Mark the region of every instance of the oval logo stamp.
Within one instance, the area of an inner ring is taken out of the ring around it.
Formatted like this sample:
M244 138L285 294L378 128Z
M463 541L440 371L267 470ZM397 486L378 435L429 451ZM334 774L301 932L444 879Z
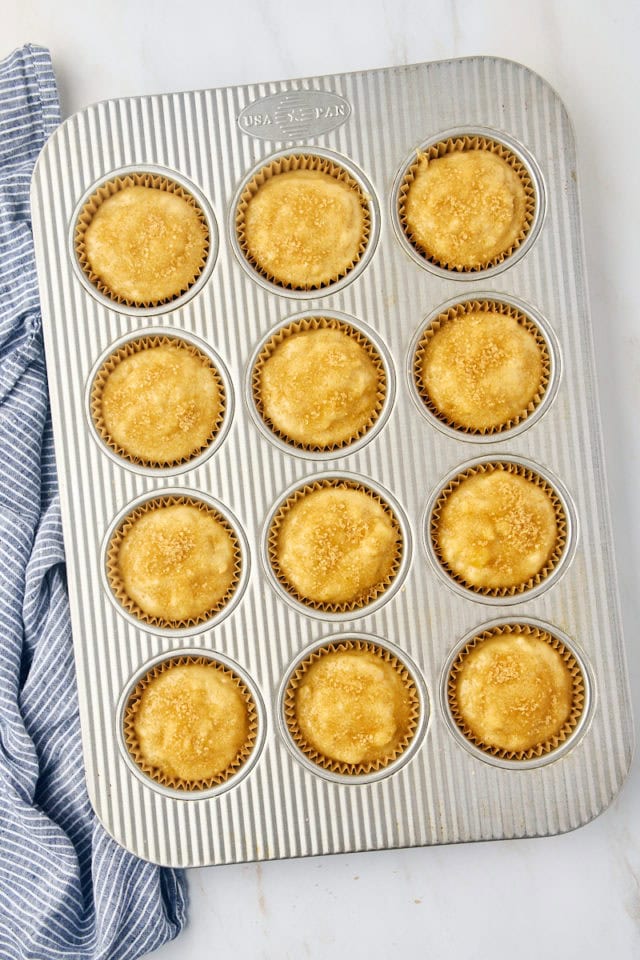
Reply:
M271 95L252 102L242 110L238 117L238 125L243 132L263 140L281 140L285 141L312 138L328 132L339 126L349 118L351 111L350 104L342 97L329 91L313 90L300 90L286 93Z

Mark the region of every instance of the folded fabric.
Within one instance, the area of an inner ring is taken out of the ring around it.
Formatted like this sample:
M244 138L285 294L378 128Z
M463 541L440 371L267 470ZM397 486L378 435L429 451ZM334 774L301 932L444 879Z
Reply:
M0 63L0 957L4 960L47 960L61 957L82 960L134 960L176 936L186 920L186 890L184 874L142 862L116 844L103 830L89 804L84 781L61 527L30 220L29 181L38 152L60 119L55 81L48 51L28 44Z

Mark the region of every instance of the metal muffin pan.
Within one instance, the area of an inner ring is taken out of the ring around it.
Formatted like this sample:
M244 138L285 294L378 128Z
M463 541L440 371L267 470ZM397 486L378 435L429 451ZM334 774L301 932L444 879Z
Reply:
M187 866L497 838L548 835L576 828L607 808L629 769L633 738L606 490L571 127L563 106L545 81L518 64L491 58L473 58L350 74L100 103L72 116L54 133L40 156L33 179L32 205L65 539L87 785L93 805L108 831L126 848L154 862ZM554 375L541 409L513 430L483 439L488 458L530 462L555 484L569 506L573 539L560 576L503 608L510 622L536 621L556 630L584 666L589 706L577 733L542 765L499 764L459 742L442 698L444 672L461 640L495 622L496 603L458 591L430 563L424 534L429 498L479 450L473 438L436 428L419 408L407 374L419 329L452 301L491 297L515 304L539 323L550 344ZM330 777L301 760L287 739L280 714L283 685L293 663L320 643L358 635L386 644L410 664L423 700L420 734L407 757L367 783ZM529 237L512 257L490 270L461 274L435 269L415 257L397 233L395 194L408 158L425 143L477 130L514 148L528 165L541 202ZM404 568L390 592L355 616L327 617L294 604L274 587L264 563L264 523L285 494L314 476L356 476L396 504L406 542ZM88 392L99 361L124 339L158 331L201 342L222 361L235 402L215 449L176 470L142 470L107 453L87 417ZM104 577L104 544L113 525L135 502L164 493L197 495L222 507L244 538L245 580L232 609L194 631L154 630L123 614ZM328 314L370 330L388 368L391 397L375 429L351 447L317 458L276 441L257 424L247 380L254 351L275 329L298 316ZM122 741L122 712L127 690L153 662L180 653L202 653L238 668L257 697L262 740L246 770L222 788L198 795L167 791L133 768ZM127 310L87 288L73 255L73 226L83 199L100 182L125 170L158 170L189 188L206 210L214 243L204 274L186 295L155 310ZM302 294L267 283L239 258L234 230L235 201L250 174L282 152L328 154L349 169L371 196L372 228L368 249L355 269L335 285Z

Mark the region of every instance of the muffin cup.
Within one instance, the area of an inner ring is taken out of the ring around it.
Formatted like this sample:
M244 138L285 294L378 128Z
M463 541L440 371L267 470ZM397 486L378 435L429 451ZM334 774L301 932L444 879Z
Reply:
M285 495L268 518L265 531L265 569L287 600L293 603L300 612L315 611L324 618L338 620L344 617L355 617L376 607L391 597L400 584L407 567L410 553L410 536L408 527L397 505L391 506L385 493L376 489L370 482L365 483L346 474L333 474L328 477L318 476L310 478L304 485L297 485ZM281 569L278 557L278 542L281 525L292 506L314 491L333 488L357 490L365 493L381 506L390 519L393 527L397 534L396 548L391 571L384 580L370 588L367 594L353 601L338 603L321 602L304 597L286 577Z
M217 657L194 654L181 654L162 659L146 671L127 695L123 705L121 722L124 745L129 756L138 770L151 780L169 790L200 794L227 783L239 773L259 746L260 736L260 708L248 684L233 667ZM224 770L208 779L200 780L187 780L170 776L147 762L141 752L135 733L135 717L144 691L151 681L173 667L187 664L201 664L216 670L225 676L233 679L247 706L249 733L233 762Z
M417 150L414 158L404 165L397 178L393 193L393 217L398 235L416 260L424 265L429 265L445 276L467 277L471 279L480 272L497 272L524 252L524 247L532 242L541 224L544 211L544 194L542 178L530 158L525 162L520 155L522 148L503 135L494 134L489 130L468 128L454 130L435 141L430 141ZM498 156L509 164L519 177L525 192L525 212L522 227L514 242L504 251L480 264L470 267L449 263L429 254L412 234L407 221L405 207L406 197L418 171L421 158L426 155L430 161L455 152L464 152L470 150L485 150Z
M455 732L466 746L472 745L473 752L488 760L505 761L505 766L536 766L557 758L564 744L569 745L587 721L590 705L590 679L585 665L581 663L570 647L568 640L561 639L562 633L549 625L526 619L514 621L497 621L462 641L447 665L443 693L448 718ZM456 697L456 681L466 657L476 646L493 637L507 635L521 632L529 637L542 639L560 654L572 678L573 698L572 708L569 716L559 731L552 737L525 750L508 750L485 743L468 727L459 710Z
M409 666L405 663L406 655L392 650L388 645L366 636L348 635L341 638L321 641L297 659L285 677L280 695L280 712L283 731L295 756L314 772L342 782L368 782L390 774L410 759L418 745L426 724L427 710L427 694L414 665ZM409 728L401 742L389 755L375 760L356 763L335 760L319 752L309 743L299 727L296 717L295 698L298 687L310 666L328 654L352 650L363 650L374 654L393 666L406 685L410 697L411 709Z
M72 242L76 262L81 274L89 289L97 291L100 295L112 304L118 304L129 309L153 309L166 304L172 304L192 289L203 274L213 257L212 246L211 226L201 204L185 186L170 177L151 170L143 171L127 170L104 181L82 202L74 223ZM170 296L151 300L140 301L127 298L111 290L93 270L86 253L85 239L86 231L102 203L121 190L133 186L143 186L172 193L184 199L197 213L199 219L206 231L202 261L191 279Z
M575 548L574 521L565 492L557 492L560 486L526 461L515 458L495 458L488 456L456 471L445 483L431 500L427 508L426 529L427 550L437 570L444 579L467 596L474 596L484 602L502 603L517 602L524 594L528 598L547 588L566 565ZM475 586L453 571L442 556L437 535L441 509L449 496L463 481L472 476L492 473L497 470L503 470L522 477L532 482L547 494L554 508L557 531L556 543L552 554L542 569L526 581L512 586L496 588Z
M118 608L136 625L146 624L162 634L174 635L178 631L185 633L204 628L229 613L242 594L248 574L248 564L246 543L239 529L218 507L216 503L199 496L187 496L175 490L161 495L144 496L118 517L107 534L103 550L104 560L104 574L109 593ZM119 574L118 563L119 548L126 533L139 518L157 509L185 503L196 507L203 512L213 516L229 534L234 544L234 563L233 580L224 595L210 608L199 616L175 620L169 620L148 614L129 597Z
M177 335L162 332L146 334L127 339L113 350L101 364L91 380L90 393L90 410L92 424L101 442L120 459L139 467L146 468L152 471L161 470L171 472L183 465L190 463L207 451L219 439L227 411L227 388L223 377L211 358L194 343ZM172 461L154 461L131 454L110 435L102 416L102 393L109 376L123 359L148 349L154 348L172 343L198 359L211 370L219 391L220 401L220 409L207 440L187 455Z
M243 261L260 277L278 289L302 292L330 287L334 290L337 283L346 279L363 260L365 253L372 248L374 241L371 202L372 193L367 195L361 184L337 158L316 151L312 153L288 152L278 155L258 170L241 188L235 204L233 216L233 228L238 251ZM363 230L356 257L340 272L315 283L295 284L280 280L260 264L250 253L245 234L245 217L248 204L265 182L275 176L295 170L317 170L347 184L357 192L364 215Z
M347 320L334 315L315 314L302 316L279 327L259 350L251 365L250 386L253 403L261 423L274 436L289 448L303 451L309 454L325 454L339 451L358 443L378 424L390 390L389 377L382 354L374 343L361 331ZM364 349L376 368L378 375L378 387L375 407L370 418L358 431L341 441L323 445L301 442L293 439L275 426L264 411L261 394L261 375L265 364L279 346L291 336L300 332L320 329L332 329L342 331Z
M507 432L524 423L541 405L545 399L552 377L552 357L547 338L538 325L524 310L505 300L483 298L471 300L457 301L449 305L423 328L412 352L411 370L413 383L421 404L431 415L434 419L458 434L463 433L470 437L490 437ZM472 312L499 313L513 318L533 336L540 350L542 362L542 372L538 389L526 408L516 416L508 419L501 424L484 428L474 428L459 423L440 411L433 403L421 374L421 368L429 342L439 330L451 320Z

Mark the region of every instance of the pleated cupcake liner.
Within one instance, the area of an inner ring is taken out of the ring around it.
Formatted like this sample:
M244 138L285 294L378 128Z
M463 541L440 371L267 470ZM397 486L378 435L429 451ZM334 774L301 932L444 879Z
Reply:
M434 417L449 427L467 435L486 436L502 433L512 429L528 418L542 404L551 376L551 358L547 342L536 323L520 310L513 306L498 300L483 299L466 301L450 307L432 321L424 331L417 345L412 366L415 385L421 400ZM446 415L435 405L422 375L423 366L427 349L432 339L449 321L472 312L499 313L513 318L532 335L539 349L542 363L542 371L538 388L525 409L516 415L497 425L481 428L470 427L460 423Z
M269 560L277 581L289 595L301 605L326 613L349 613L366 607L383 594L390 586L400 570L404 546L400 523L390 505L378 494L370 488L355 481L341 479L337 480L329 478L325 480L317 480L294 491L278 509L269 526L267 551ZM302 501L309 493L324 489L342 489L355 490L364 493L381 506L388 517L397 536L391 568L387 576L371 587L362 595L351 601L339 603L320 602L306 597L298 591L282 570L278 556L280 547L279 540L282 523L293 506Z
M325 288L337 282L350 273L361 259L365 252L370 239L371 227L371 216L367 199L360 186L345 168L322 156L311 154L296 154L283 156L268 163L253 177L245 187L240 197L235 214L235 227L239 247L247 261L258 274L271 283L284 289L299 290L311 290ZM357 255L340 271L320 281L305 283L291 283L276 276L255 258L247 240L245 226L246 213L249 203L266 181L280 174L298 170L316 170L348 185L358 196L363 213L363 228Z
M316 317L295 321L275 333L264 346L257 358L251 376L251 389L256 408L266 426L282 441L297 449L313 452L324 453L346 448L363 437L375 424L383 408L386 397L387 381L384 365L379 353L371 341L355 327L339 319L320 316ZM306 443L294 439L277 427L266 413L262 396L262 375L265 364L285 340L297 333L322 329L340 330L363 348L375 366L379 379L375 405L369 417L357 431L342 440L328 444Z
M79 265L90 283L104 296L121 305L135 309L140 308L153 308L176 300L184 294L195 284L205 267L210 248L209 227L204 212L193 195L177 182L167 177L153 173L142 171L115 177L100 186L89 198L84 205L76 221L74 233L74 248ZM202 259L193 276L169 296L150 300L136 300L128 298L112 290L94 270L86 251L86 231L103 202L122 190L133 186L142 186L174 194L187 202L196 212L205 232Z
M248 759L256 745L258 732L258 715L254 699L244 681L230 668L212 658L185 655L169 658L156 665L139 681L128 699L123 718L124 739L132 759L147 776L164 787L187 792L199 792L213 788L226 782L237 773ZM200 780L189 780L169 775L158 767L149 763L142 752L135 729L136 717L145 691L157 677L176 666L188 665L195 664L208 666L233 681L246 703L247 711L248 735L233 761L228 767L213 776Z
M479 464L469 468L456 476L442 489L433 507L429 521L429 534L436 558L452 580L466 589L480 595L497 598L514 596L525 593L542 583L555 569L561 561L567 544L568 528L566 513L561 499L550 483L536 472L518 463L498 460L493 462ZM522 477L535 485L545 492L553 506L556 524L556 542L553 550L542 568L524 582L509 586L494 588L475 585L456 572L444 558L439 542L439 525L442 509L448 498L467 479L476 475L487 475L501 470Z
M525 240L533 224L536 208L536 192L531 178L523 162L505 145L498 141L485 136L474 134L442 140L428 147L426 151L417 153L415 161L409 165L406 170L398 191L398 214L401 225L410 243L425 260L443 269L464 273L473 273L489 269L501 263L512 255ZM526 200L523 223L520 232L512 244L502 252L480 264L473 266L467 266L440 259L430 253L412 232L407 219L406 210L406 199L418 172L421 160L425 157L429 160L435 160L454 152L466 152L472 150L485 150L498 156L510 165L518 176L524 188Z
M202 453L215 441L223 424L226 411L226 401L224 384L220 374L210 359L194 345L175 336L152 335L138 337L122 345L110 355L98 371L93 382L90 401L92 418L97 431L104 444L120 457L135 465L150 468L168 468L177 467L194 459ZM171 345L185 350L203 363L211 372L217 387L220 404L218 412L206 441L181 458L170 460L149 459L132 454L112 436L105 423L102 408L103 391L112 372L122 361L129 357L149 349L153 349L165 345Z
M283 710L286 726L294 742L303 755L319 766L336 774L350 776L365 776L381 770L395 762L405 751L413 739L417 731L420 713L420 698L417 688L409 671L399 658L382 646L363 640L346 640L338 642L330 642L301 661L288 681L283 700ZM319 751L311 744L300 728L297 717L297 692L311 666L326 656L347 651L365 651L378 657L384 662L392 666L405 685L410 703L410 712L406 731L393 749L383 756L374 760L354 763L332 759Z
M516 623L498 626L485 630L469 641L459 653L451 667L447 683L447 699L452 718L463 735L475 746L484 752L500 759L520 761L529 760L543 756L553 751L570 737L577 727L585 706L585 684L582 672L575 657L565 644L552 634L532 625ZM485 743L466 722L459 708L457 700L457 682L469 653L488 639L500 636L511 635L515 633L524 633L527 637L537 638L547 643L559 653L572 679L572 707L569 715L555 735L531 747L523 750L509 750Z
M239 537L231 524L224 515L204 502L188 496L167 495L154 497L146 501L128 514L113 534L107 548L106 563L106 573L112 592L123 608L133 617L149 626L164 629L182 629L194 627L206 622L221 612L231 600L239 584L242 570L242 556ZM141 517L160 509L181 504L193 506L212 517L221 525L228 534L234 546L234 565L232 581L222 597L214 604L198 616L172 620L148 614L130 597L122 580L119 565L119 552L122 543L127 534Z

